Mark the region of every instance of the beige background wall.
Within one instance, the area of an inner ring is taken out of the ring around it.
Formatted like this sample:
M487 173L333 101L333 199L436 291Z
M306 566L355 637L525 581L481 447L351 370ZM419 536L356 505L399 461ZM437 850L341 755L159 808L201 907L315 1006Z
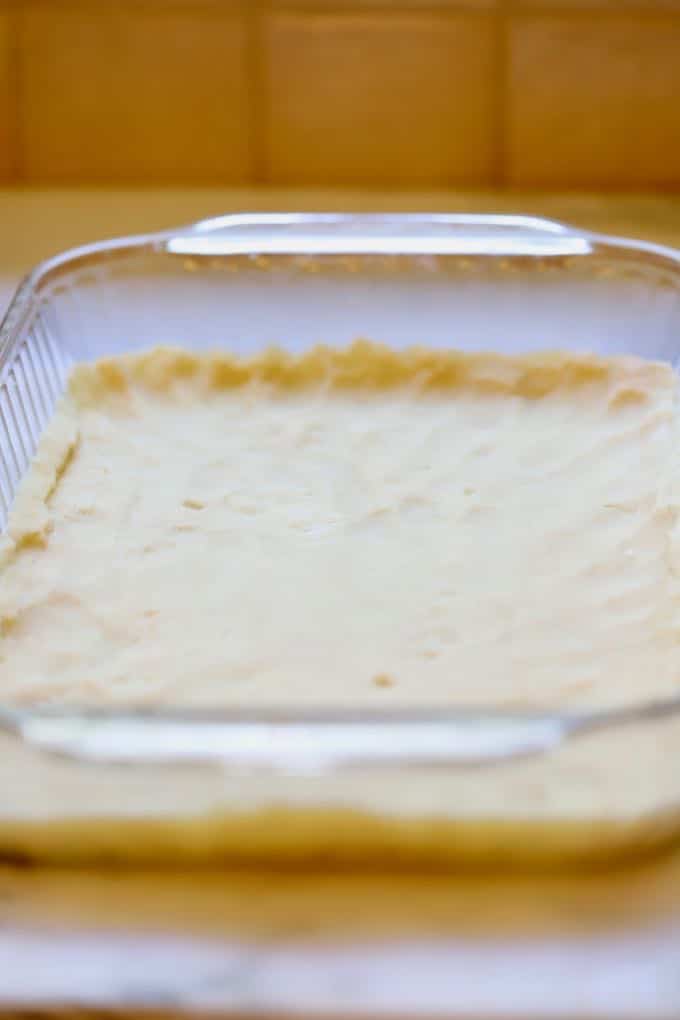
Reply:
M209 0L0 0L0 181L30 183L301 184L419 187L458 185L563 188L680 189L680 0Z

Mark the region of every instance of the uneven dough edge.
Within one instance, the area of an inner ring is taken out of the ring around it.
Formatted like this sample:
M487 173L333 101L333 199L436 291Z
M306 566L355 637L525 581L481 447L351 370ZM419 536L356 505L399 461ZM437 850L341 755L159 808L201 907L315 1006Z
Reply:
M68 394L58 405L52 418L40 439L36 453L28 470L20 483L5 533L0 538L0 571L6 565L15 551L23 545L45 543L50 526L50 518L48 502L66 469L79 441L79 433L76 408Z
M319 345L298 356L274 347L248 358L221 352L194 353L178 348L158 347L146 352L115 357L77 366L70 377L69 391L77 406L92 406L104 400L124 397L132 385L160 393L171 392L179 384L198 391L221 391L259 382L283 390L322 386L332 389L386 389L412 386L420 390L450 390L538 398L559 390L572 394L587 387L605 387L615 406L645 400L654 389L675 387L675 377L671 366L633 357L609 358L555 351L521 355L464 352L413 347L400 351L366 340L359 340L342 350Z

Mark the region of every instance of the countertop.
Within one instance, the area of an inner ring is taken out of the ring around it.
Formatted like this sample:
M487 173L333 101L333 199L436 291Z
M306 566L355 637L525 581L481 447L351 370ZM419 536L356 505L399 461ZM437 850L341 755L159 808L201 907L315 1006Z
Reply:
M259 1012L352 1015L440 1015L474 1017L677 1017L680 1013L680 857L677 853L629 870L569 877L483 874L473 875L247 873L243 871L133 873L0 867L0 1007L39 1010L53 1005L178 1010L203 1007L233 1013ZM237 209L375 209L522 212L546 215L595 229L680 245L680 198L466 194L403 195L226 191L0 192L0 305L5 305L19 277L35 262L66 247L114 234L143 232Z

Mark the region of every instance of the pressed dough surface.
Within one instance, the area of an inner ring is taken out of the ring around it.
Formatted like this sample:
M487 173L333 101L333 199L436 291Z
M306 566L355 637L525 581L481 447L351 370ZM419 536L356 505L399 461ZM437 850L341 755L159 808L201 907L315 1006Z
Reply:
M25 703L405 706L602 706L680 692L680 595L676 573L677 380L669 367L643 361L554 355L515 357L410 351L399 354L362 342L341 354L319 349L297 359L273 351L249 362L163 350L79 367L20 490L0 560L0 697Z

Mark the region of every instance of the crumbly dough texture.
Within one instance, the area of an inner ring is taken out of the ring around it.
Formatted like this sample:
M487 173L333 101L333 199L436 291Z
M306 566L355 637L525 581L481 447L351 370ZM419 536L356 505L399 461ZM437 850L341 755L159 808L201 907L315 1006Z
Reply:
M514 357L414 350L400 353L363 342L342 353L320 348L298 358L275 350L251 360L164 350L79 367L20 490L4 547L0 596L0 693L5 700L27 703L222 705L411 705L596 706L671 694L680 690L680 601L675 570L676 379L669 367L636 360L553 355Z
M677 378L669 366L630 358L605 359L557 353L522 357L414 349L398 352L363 341L342 352L320 347L298 357L274 349L250 360L164 349L78 366L20 490L0 550L0 700L25 705L295 706L594 708L680 694ZM663 775L668 746L651 743L646 771L620 788L611 774L597 786L598 747L579 744L572 764L517 766L513 780L489 783L468 810L486 825L500 812L516 826L529 814L568 818L571 828L581 815L637 818L650 801L649 774ZM388 845L415 844L462 799L460 779L442 777L440 790L424 798L359 780L338 790L337 818L356 811L358 844L366 843L366 819L383 796L386 816L418 819L415 830L402 818ZM277 845L272 829L253 821L253 809L272 807L265 783L246 804L235 786L241 819L251 819L247 847ZM215 800L199 809L212 813L205 846L230 845ZM448 821L436 845L474 845L475 837ZM324 788L322 829L327 832L334 797ZM31 829L28 844L48 847L51 840ZM307 810L294 785L282 797ZM13 793L0 812L21 810ZM616 736L612 753L625 754L626 740ZM97 794L85 813L97 817Z

